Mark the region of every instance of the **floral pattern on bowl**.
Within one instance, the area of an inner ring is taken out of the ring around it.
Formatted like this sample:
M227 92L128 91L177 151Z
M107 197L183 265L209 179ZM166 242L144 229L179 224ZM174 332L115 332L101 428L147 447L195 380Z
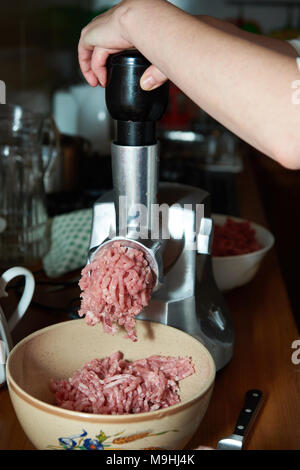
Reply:
M58 445L48 445L48 449L57 450L57 449L64 450L121 450L121 448L115 446L121 445L151 436L158 436L170 432L177 432L177 430L169 431L164 431L157 433L145 432L119 437L125 432L123 431L111 436L107 436L101 429L98 435L94 436L93 438L89 437L87 431L83 429L81 433L67 437L58 437ZM157 450L162 450L162 448L154 448ZM145 448L142 450L147 450L151 448Z

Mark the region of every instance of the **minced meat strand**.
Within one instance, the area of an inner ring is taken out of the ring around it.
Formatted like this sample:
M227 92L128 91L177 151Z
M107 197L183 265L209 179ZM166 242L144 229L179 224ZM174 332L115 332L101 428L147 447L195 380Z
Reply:
M78 316L85 316L86 323L92 326L101 322L106 333L115 334L117 330L117 325L123 325L130 339L136 342L137 338L135 328L136 322L135 318L148 303L155 283L155 277L141 249L124 247L120 242L115 242L103 248L91 263L82 270L82 275L79 285L82 291L81 296L81 307Z
M50 387L55 396L56 404L61 407L66 409L90 413L115 415L116 414L129 414L153 411L171 406L180 402L178 382L194 373L194 367L189 357L167 357L154 355L146 359L142 359L131 362L124 360L122 352L117 352L103 359L95 359L85 364L81 369L77 370L71 378L60 380L51 380Z

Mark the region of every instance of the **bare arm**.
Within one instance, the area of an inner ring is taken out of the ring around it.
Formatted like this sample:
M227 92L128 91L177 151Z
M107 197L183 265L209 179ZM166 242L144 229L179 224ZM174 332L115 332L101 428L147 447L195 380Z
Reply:
M79 57L82 70L91 85L96 85L99 81L105 86L106 75L105 62L110 53L130 47L136 47L154 64L145 74L145 78L152 76L152 84L148 82L148 86L157 86L167 77L173 82L198 105L226 127L256 148L289 168L300 168L300 106L292 103L292 82L300 79L300 74L295 59L298 55L289 44L270 38L266 38L242 31L228 23L208 17L193 17L163 0L126 0L105 14L100 16L83 30L79 46Z
M242 30L230 22L207 16L199 16L198 18L204 22L218 29L228 33L232 35L252 42L262 46L292 57L297 57L297 53L295 50L288 42L261 35L257 34L250 33Z

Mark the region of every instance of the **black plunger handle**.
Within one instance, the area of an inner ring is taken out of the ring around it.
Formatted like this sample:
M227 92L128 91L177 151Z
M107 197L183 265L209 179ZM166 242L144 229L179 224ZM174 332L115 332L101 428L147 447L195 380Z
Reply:
M155 128L155 124L163 115L166 109L168 102L168 95L169 85L166 83L154 90L150 91L143 90L140 85L140 79L146 69L149 67L150 63L145 57L136 50L127 50L119 53L110 55L107 62L106 105L113 119L117 120L117 138L116 143L120 145L151 145L156 143Z

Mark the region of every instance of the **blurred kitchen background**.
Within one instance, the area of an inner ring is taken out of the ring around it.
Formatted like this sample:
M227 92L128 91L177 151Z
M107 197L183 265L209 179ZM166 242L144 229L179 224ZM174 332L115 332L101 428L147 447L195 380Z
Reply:
M81 29L95 16L119 2L111 0L12 0L1 4L0 27L0 80L5 81L7 88L7 103L20 105L33 111L53 118L57 137L56 162L45 176L47 210L50 217L80 209L91 207L94 201L104 192L111 188L110 144L115 128L106 111L103 88L93 89L84 82L77 63L77 45ZM237 174L243 170L243 154L250 152L269 226L275 235L278 257L294 309L299 310L300 298L297 275L299 267L299 255L298 241L300 233L298 210L300 202L300 172L286 170L246 145L199 109L176 88L171 85L169 110L158 128L162 143L160 171L161 180L175 181L201 187L208 190L212 196L212 211L239 216L239 205L236 197L235 180ZM300 36L300 1L277 1L175 0L176 5L194 14L205 14L230 20L242 28L257 34L265 34L286 40Z

